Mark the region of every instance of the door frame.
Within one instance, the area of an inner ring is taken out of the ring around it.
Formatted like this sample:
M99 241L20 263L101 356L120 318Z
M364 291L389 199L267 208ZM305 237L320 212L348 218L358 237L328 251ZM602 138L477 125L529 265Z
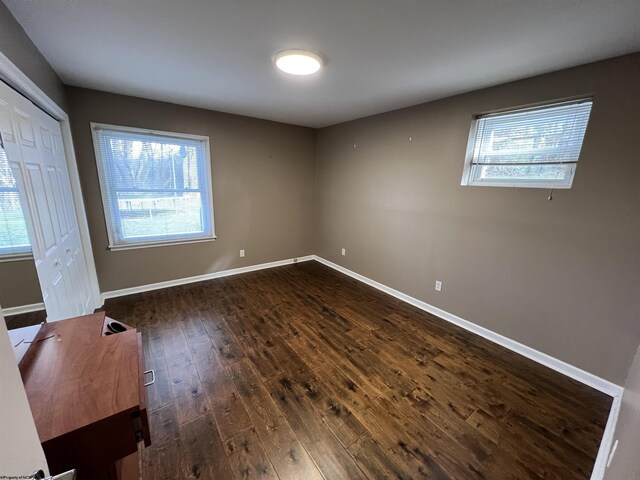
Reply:
M57 120L60 124L64 149L69 177L82 246L89 278L92 308L96 309L102 306L101 296L93 253L77 164L68 114L60 107L26 75L8 58L0 50L0 78L40 108Z

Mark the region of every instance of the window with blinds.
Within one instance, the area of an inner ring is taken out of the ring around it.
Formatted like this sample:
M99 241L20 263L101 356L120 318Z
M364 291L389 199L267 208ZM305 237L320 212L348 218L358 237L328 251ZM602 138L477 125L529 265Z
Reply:
M109 239L110 249L127 248L209 240L215 239L212 201L208 137L153 131L99 124L92 124L93 137Z
M17 257L26 255L31 253L31 249L26 222L21 205L19 191L4 149L0 144L0 258L8 259L12 257Z
M538 107L477 116L472 123L463 178L462 185L474 185L549 188L571 188L592 106L591 98L559 103Z

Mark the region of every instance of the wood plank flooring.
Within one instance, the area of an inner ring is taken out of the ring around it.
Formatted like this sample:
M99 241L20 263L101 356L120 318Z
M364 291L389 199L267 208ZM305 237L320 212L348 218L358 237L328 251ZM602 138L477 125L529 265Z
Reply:
M46 321L46 314L45 310L40 310L38 311L25 313L8 316L5 316L5 320L8 330L20 328L39 324Z
M589 479L611 404L611 398L315 262L304 263L110 300L104 305L108 315L142 329L147 367L155 370L157 382L148 389L152 446L143 450L143 479L377 479L381 478L478 479Z

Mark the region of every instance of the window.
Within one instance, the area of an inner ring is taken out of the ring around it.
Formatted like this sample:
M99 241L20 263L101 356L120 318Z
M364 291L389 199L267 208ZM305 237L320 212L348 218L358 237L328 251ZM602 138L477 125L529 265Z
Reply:
M23 257L31 253L31 248L26 224L20 201L17 185L14 177L4 149L0 145L0 258Z
M94 143L109 239L110 249L126 248L215 239L209 161L209 144L208 137L161 132L99 124L92 124Z
M583 99L576 101L559 103L538 107L477 116L472 123L463 178L462 185L477 185L546 188L570 188L572 183L592 106L592 99Z

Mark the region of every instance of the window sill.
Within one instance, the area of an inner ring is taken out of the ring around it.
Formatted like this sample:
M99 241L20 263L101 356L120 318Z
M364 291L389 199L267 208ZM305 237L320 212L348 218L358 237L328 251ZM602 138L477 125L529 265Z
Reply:
M470 182L461 184L462 186L485 187L498 187L521 188L534 188L546 190L551 189L569 189L573 188L571 184L558 184L528 183L520 183L514 182L510 183L504 182L492 182L489 181L485 182Z
M179 245L212 242L218 238L214 236L205 238L189 239L171 241L151 242L145 242L116 245L108 245L107 250L116 251L136 249Z
M33 253L29 252L27 253L20 253L12 254L0 255L0 263L17 261L32 260L33 260Z

